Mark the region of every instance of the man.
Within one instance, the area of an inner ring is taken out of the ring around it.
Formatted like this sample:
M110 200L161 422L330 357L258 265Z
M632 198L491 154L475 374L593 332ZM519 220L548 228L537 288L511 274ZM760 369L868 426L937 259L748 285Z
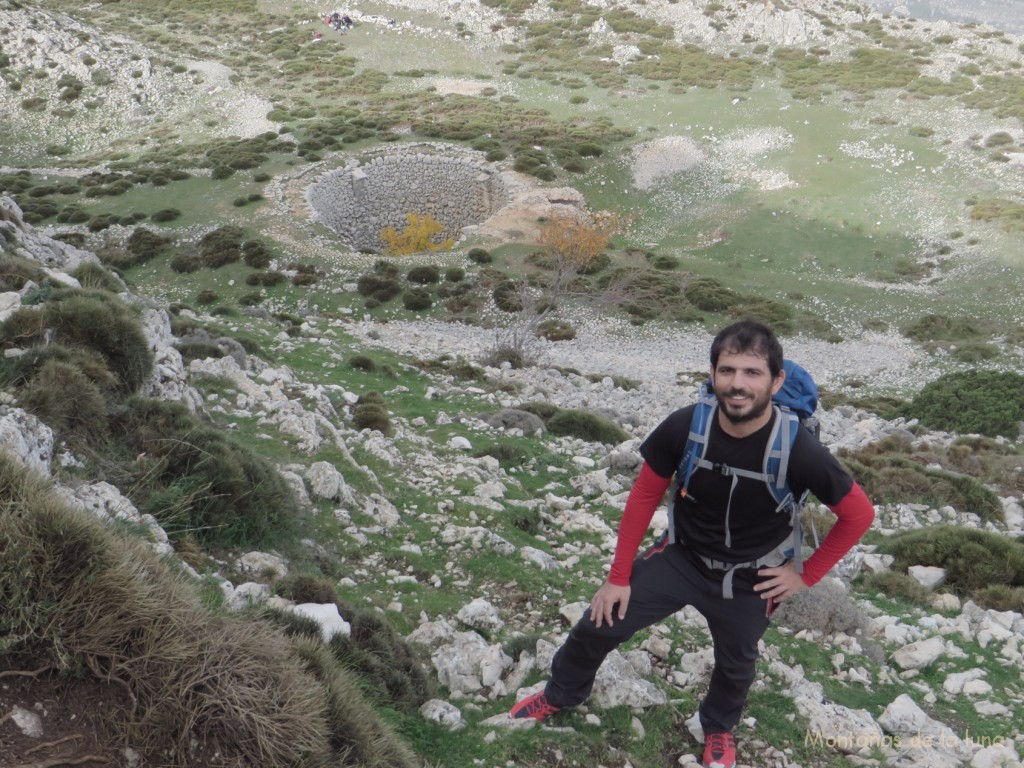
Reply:
M579 705L589 696L598 669L608 653L637 632L691 604L706 617L712 638L715 662L709 688L697 711L705 736L704 768L733 768L736 760L733 733L755 675L758 643L766 629L774 604L817 583L869 528L875 512L865 494L829 452L807 430L799 429L791 450L786 478L797 498L807 489L834 512L838 520L815 553L805 562L802 574L783 556L765 558L791 537L790 515L780 511L763 480L734 473L731 468L760 474L776 414L771 401L785 380L782 347L770 329L755 321L741 321L722 330L712 342L710 377L717 399L705 456L712 468L696 469L674 509L675 543L663 536L634 563L641 541L682 457L696 404L671 413L648 437L639 449L645 461L626 503L610 574L591 600L590 607L553 659L550 679L544 690L517 703L510 712L511 717L543 720L560 709ZM753 567L754 561L767 559L769 566Z

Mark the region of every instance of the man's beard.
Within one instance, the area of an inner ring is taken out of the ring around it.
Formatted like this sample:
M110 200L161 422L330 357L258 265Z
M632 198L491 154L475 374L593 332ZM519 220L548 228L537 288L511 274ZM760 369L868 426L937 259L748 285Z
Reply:
M733 391L723 396L720 400L721 411L727 420L734 424L740 424L758 419L763 416L771 404L771 394L767 395L762 401L755 397L752 401L751 406L747 411L738 413L730 412L730 404L725 398L734 395L748 395L751 393L740 391Z

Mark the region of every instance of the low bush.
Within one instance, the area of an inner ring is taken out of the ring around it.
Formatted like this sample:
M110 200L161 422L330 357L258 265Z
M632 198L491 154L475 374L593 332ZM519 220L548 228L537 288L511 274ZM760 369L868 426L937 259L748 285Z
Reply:
M858 480L869 497L876 503L918 503L938 508L949 505L962 512L970 512L978 515L984 520L996 520L1002 517L1002 505L997 494L976 479L960 472L950 472L932 467L922 456L922 451L914 447L910 441L891 436L854 453L841 448L837 454Z
M573 409L562 409L545 421L549 431L554 434L575 437L589 441L610 444L617 444L629 439L630 435L618 425L606 418L588 411Z
M541 418L546 423L555 415L561 411L559 407L551 403L545 402L527 402L518 406L518 409L534 414Z
M112 293L117 293L125 289L123 282L112 273L98 264L92 263L85 263L69 274L75 278L84 289L93 289L105 291Z
M907 573L889 570L870 574L859 580L858 587L869 592L880 592L890 598L904 601L923 608L929 607L932 593L919 582Z
M741 300L742 296L726 286L718 280L713 278L697 278L689 283L683 290L683 294L688 301L699 309L711 312L723 312Z
M380 303L385 303L402 293L402 284L396 279L382 276L375 274L367 274L360 277L357 282L357 290L361 296L373 299Z
M421 311L431 308L433 304L433 298L431 293L428 289L422 288L405 291L402 296L403 307L410 311Z
M409 643L402 639L384 618L367 609L356 609L346 606L345 616L350 617L351 631L349 636L335 635L329 646L334 657L347 669L351 670L366 684L375 700L410 715L418 715L419 708L436 694L436 684L424 661Z
M107 401L99 386L84 373L76 365L51 358L44 363L28 384L19 394L19 403L57 433L59 437L74 445L99 445L108 437L107 410Z
M376 370L377 366L376 362L370 357L367 355L358 354L353 356L348 360L348 364L351 368L368 372L372 372ZM380 402L384 402L382 398Z
M990 589L994 584L1009 588L1024 588L1024 543L993 532L947 525L941 525L899 533L884 540L878 549L895 557L894 568L905 572L910 566L917 565L940 567L946 569L946 586L963 596L982 601L986 594L994 594Z
M513 466L521 466L528 458L528 454L525 448L519 445L512 443L499 443L483 448L474 453L474 457L479 458L485 456L489 456L494 458L504 465Z
M244 233L241 228L231 225L224 225L204 235L199 242L199 256L204 266L215 269L225 265L239 261L242 257L242 240Z
M265 547L290 530L298 514L296 502L287 482L266 460L231 439L223 430L204 423L179 402L130 398L123 408L113 414L111 430L130 455L143 454L136 464L134 483L121 486L130 488L129 496L140 510L154 515L172 537L188 532L208 546Z
M469 260L479 264L489 264L493 262L493 258L489 251L482 248L472 248L467 252L467 257Z
M981 339L985 334L978 320L971 318L955 318L937 314L927 314L902 328L902 333L910 339L920 342L957 342Z
M927 384L914 396L907 409L907 415L920 420L922 424L930 428L960 433L975 433L993 437L1001 435L1015 440L1019 434L1024 416L1024 376L1017 373L985 370L969 370L946 374Z
M492 297L497 308L508 313L517 313L523 311L525 305L522 296L522 286L520 282L516 280L509 279L503 280L496 285L492 292Z
M165 208L156 211L150 215L150 221L161 223L172 221L180 217L182 214L180 210L175 208Z
M71 289L63 289L53 293L41 313L27 309L20 309L0 327L0 346L16 344L20 346L43 343L44 339L72 348L78 347L94 351L102 357L117 380L116 389L123 394L134 392L148 379L153 367L153 355L137 314L114 295L100 291L82 291Z
M538 324L535 330L535 335L551 341L571 340L576 338L576 333L574 328L568 321L557 319L548 319Z
M189 253L180 253L172 257L170 264L171 270L180 274L184 274L194 272L198 270L202 267L202 263L197 255Z
M440 281L441 277L440 271L438 267L431 265L423 265L412 268L407 274L405 278L410 282L422 285L434 284Z
M444 277L447 282L458 283L465 279L466 273L464 269L460 267L446 269Z
M370 402L357 404L353 409L353 423L357 430L369 429L378 431L385 435L390 435L390 418L386 407L382 404Z

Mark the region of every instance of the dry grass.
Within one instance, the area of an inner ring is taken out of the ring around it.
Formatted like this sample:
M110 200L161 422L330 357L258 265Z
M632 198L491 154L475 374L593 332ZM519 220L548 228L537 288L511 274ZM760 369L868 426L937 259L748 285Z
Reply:
M306 642L293 641L264 621L213 614L201 605L194 585L151 552L142 541L117 533L89 515L69 507L43 480L6 456L0 455L0 613L4 635L0 648L2 667L29 669L45 666L74 675L89 675L124 688L132 704L108 724L111 734L163 765L297 766L414 765L400 742L361 697L345 669L328 663L329 653Z

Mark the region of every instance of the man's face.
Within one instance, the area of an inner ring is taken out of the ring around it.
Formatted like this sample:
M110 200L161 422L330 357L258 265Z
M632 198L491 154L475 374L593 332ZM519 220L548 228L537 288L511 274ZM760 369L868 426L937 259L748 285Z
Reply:
M780 371L779 377L773 378L766 359L754 353L734 353L721 350L716 367L711 370L713 388L720 406L720 411L727 420L736 425L763 420L767 423L772 395L783 385L784 373Z

